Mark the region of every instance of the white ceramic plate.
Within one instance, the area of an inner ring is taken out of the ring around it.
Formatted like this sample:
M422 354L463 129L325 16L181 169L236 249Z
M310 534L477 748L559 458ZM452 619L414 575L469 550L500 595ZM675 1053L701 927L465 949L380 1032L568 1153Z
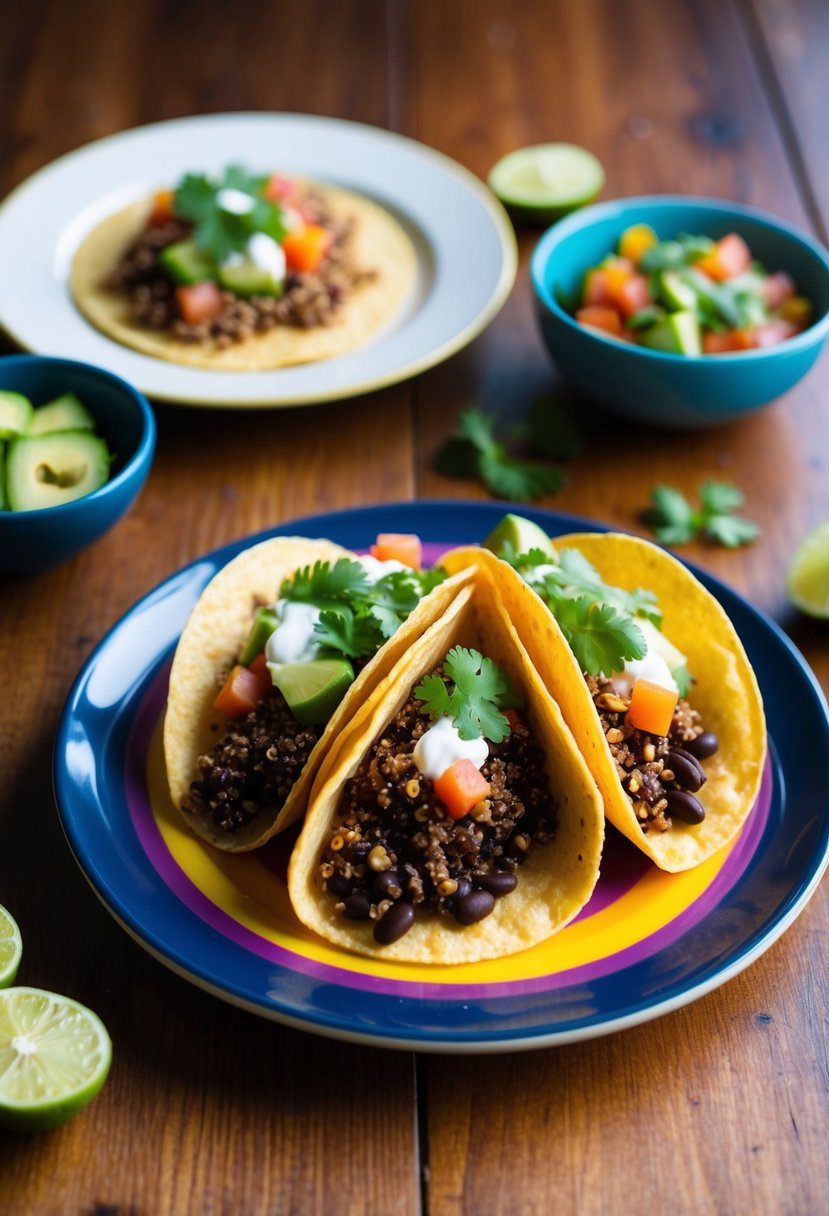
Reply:
M154 398L186 405L260 407L305 405L364 393L409 377L451 356L481 332L501 308L514 282L517 260L515 236L504 210L478 177L439 152L390 132L341 120L296 114L245 113L185 118L121 132L76 150L40 170L11 193L0 208L0 324L21 347L37 353L66 356L96 364L117 373ZM369 343L351 353L322 362L264 372L216 372L183 367L127 349L94 329L75 307L67 285L73 254L88 231L108 214L175 181L186 171L218 172L229 163L315 177L370 196L400 219L419 251L420 277L405 309Z

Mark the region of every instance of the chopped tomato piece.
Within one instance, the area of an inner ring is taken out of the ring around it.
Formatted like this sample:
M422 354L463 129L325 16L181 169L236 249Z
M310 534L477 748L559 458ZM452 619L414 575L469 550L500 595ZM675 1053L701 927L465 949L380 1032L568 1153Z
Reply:
M638 274L634 274L621 284L617 292L617 304L624 317L628 318L652 303L647 276Z
M757 284L757 290L767 307L771 309L778 309L784 302L795 295L795 285L790 275L783 271L778 271L768 275Z
M704 354L710 354L731 353L751 349L754 345L750 331L743 329L732 329L721 332L707 331L702 334L702 349Z
M396 560L403 564L417 570L421 569L422 561L422 544L420 538L413 534L379 534L375 543L371 548L371 555L380 561Z
M675 690L669 689L646 680L639 679L634 684L626 717L627 724L653 735L667 736L678 699L678 694Z
M267 182L264 191L264 197L273 202L284 203L289 202L296 195L296 184L293 179L278 173L274 173Z
M452 764L434 783L435 794L446 807L450 817L457 820L464 817L472 808L489 795L490 785L471 760L461 759Z
M502 711L503 715L509 723L511 731L517 727L523 725L523 720L515 708L508 708Z
M223 308L222 294L216 282L208 279L194 284L176 286L175 295L183 320L189 324L197 324L203 321L212 319L220 314Z
M160 227L174 219L174 190L168 189L156 192L153 198L153 205L147 222L150 227Z
M588 271L585 277L582 302L584 306L611 304L610 296L607 275L601 267L597 267Z
M214 706L227 717L233 719L244 717L254 709L258 703L268 692L271 686L270 676L266 668L256 671L237 664L231 671L224 685L214 701Z
M590 305L577 310L575 315L577 321L586 326L598 329L619 337L622 331L622 325L620 313L615 307L604 305Z
M282 241L282 247L285 254L287 267L292 270L309 273L316 271L331 245L331 235L328 229L318 224L306 224L289 231Z
M716 242L715 248L695 263L695 267L718 281L726 280L742 273L751 263L751 255L748 245L738 233L729 233Z
M634 273L634 267L630 259L618 256L606 259L602 267L606 277L609 301L618 305L620 291Z
M752 331L753 345L760 348L775 345L787 340L799 332L799 328L794 322L779 318L775 318L754 327Z
M628 258L636 266L639 262L644 252L656 243L658 239L653 229L648 224L637 224L626 229L620 237L618 249L620 256Z
M264 672L267 673L267 660L265 652L262 651L252 660L248 666L250 671L260 674ZM268 673L268 679L270 682L270 676Z

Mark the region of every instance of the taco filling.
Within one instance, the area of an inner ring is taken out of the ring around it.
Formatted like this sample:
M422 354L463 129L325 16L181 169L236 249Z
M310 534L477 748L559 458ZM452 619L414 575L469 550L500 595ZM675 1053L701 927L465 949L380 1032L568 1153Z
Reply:
M410 930L417 916L431 913L451 918L459 925L473 925L493 913L496 901L516 890L518 870L535 843L549 844L556 832L558 803L550 792L543 753L513 708L505 717L500 708L515 701L509 680L495 665L475 650L454 646L439 669L421 683L375 741L347 783L319 865L319 874L339 916L374 922L373 937L379 945L390 945Z

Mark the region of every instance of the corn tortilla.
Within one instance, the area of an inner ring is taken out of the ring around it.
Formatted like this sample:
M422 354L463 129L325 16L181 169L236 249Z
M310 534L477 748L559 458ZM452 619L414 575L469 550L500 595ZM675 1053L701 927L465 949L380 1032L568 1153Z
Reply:
M627 535L581 533L554 538L556 550L578 549L598 570L607 584L630 590L641 587L654 592L663 614L663 632L685 655L695 681L688 699L701 715L704 726L719 737L719 750L704 762L707 781L695 796L705 808L705 820L694 826L675 820L668 831L643 832L617 774L616 768L582 672L559 627L541 599L509 565L477 546L452 551L441 560L451 572L472 564L483 564L493 575L501 599L544 682L559 705L600 789L609 821L665 871L678 872L698 865L735 838L754 805L761 781L767 748L766 727L759 685L741 642L723 607L679 561L648 541Z
M372 695L415 638L446 609L460 588L474 576L470 569L444 581L424 598L379 652L364 666L326 726L283 807L265 806L238 832L221 831L208 816L201 817L183 809L182 802L197 774L197 760L227 733L227 719L214 708L218 675L232 669L248 635L256 606L274 603L282 582L299 569L319 561L333 563L343 557L355 557L353 553L329 540L298 537L268 539L240 553L209 581L188 618L178 644L171 669L163 734L165 762L171 800L195 833L215 847L233 853L260 847L275 833L302 817L312 782L329 754L336 756L363 719Z
M542 684L485 571L477 571L474 585L463 589L442 616L421 637L389 677L385 692L375 698L371 714L323 780L316 782L303 829L292 854L289 869L289 895L299 919L319 936L356 953L407 962L453 964L505 956L528 948L552 936L576 915L589 899L598 877L604 830L603 811L596 786L558 708ZM383 947L373 939L373 922L351 921L334 913L335 899L323 889L318 867L346 781L352 776L377 737L405 703L418 682L441 664L448 650L456 644L475 647L509 672L527 702L522 714L545 755L551 789L559 802L557 833L549 844L534 843L519 871L516 890L497 900L491 914L476 924L463 927L450 918L425 911L417 912L412 928L398 941Z
M127 294L109 288L105 282L129 243L143 227L153 204L142 200L106 218L89 233L76 251L71 267L70 288L77 307L96 328L118 342L147 355L203 370L256 372L327 359L350 352L367 342L402 310L413 293L418 277L417 251L401 225L384 208L366 198L335 187L315 185L335 216L354 219L353 247L355 263L366 270L376 270L376 278L354 287L331 324L307 328L281 324L220 350L215 344L185 343L168 333L144 328L132 319Z

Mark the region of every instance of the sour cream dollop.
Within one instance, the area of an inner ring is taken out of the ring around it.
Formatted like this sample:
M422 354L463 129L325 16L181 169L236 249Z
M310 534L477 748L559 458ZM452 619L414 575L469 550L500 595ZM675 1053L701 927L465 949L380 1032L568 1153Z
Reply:
M479 770L488 757L489 751L487 741L481 737L471 740L461 739L451 719L445 716L438 719L435 724L426 731L416 743L413 754L414 762L421 773L433 780L439 778L452 764L462 759L469 759Z
M678 692L678 686L665 659L652 648L649 648L645 656L638 660L632 659L625 662L624 671L636 680L642 679L673 691Z
M370 584L374 584L392 572L407 571L411 573L411 568L396 560L379 560L372 555L368 554L356 558L363 568Z
M267 272L275 282L280 282L284 279L286 272L286 258L283 249L272 237L265 233L254 233L249 239L246 247L249 258L254 264Z
M216 195L216 204L222 210L230 214L241 215L249 213L255 205L255 201L252 196L238 189L227 187L218 191Z
M318 636L314 631L314 627L320 617L320 609L312 604L282 600L278 600L275 605L275 610L279 623L266 644L266 661L274 663L306 662L317 658L320 650Z

